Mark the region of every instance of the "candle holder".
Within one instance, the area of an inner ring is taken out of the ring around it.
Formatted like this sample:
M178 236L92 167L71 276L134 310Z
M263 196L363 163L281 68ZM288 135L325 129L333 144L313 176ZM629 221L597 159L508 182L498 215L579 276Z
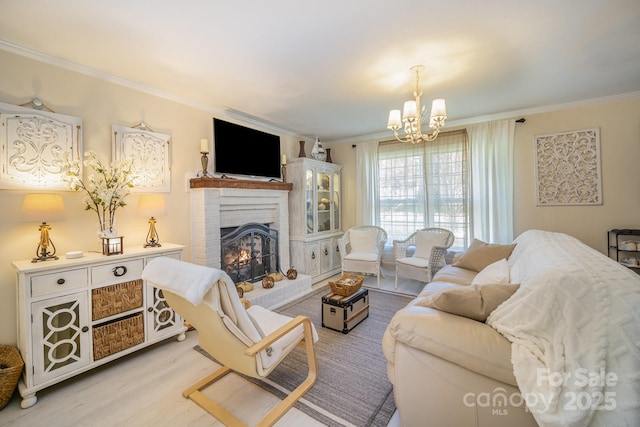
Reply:
M286 182L286 164L282 164L281 166L282 182Z
M206 152L201 152L201 160L202 170L198 172L197 177L201 178L208 177L212 178L214 176L210 174L209 174L207 170L208 164L208 153Z

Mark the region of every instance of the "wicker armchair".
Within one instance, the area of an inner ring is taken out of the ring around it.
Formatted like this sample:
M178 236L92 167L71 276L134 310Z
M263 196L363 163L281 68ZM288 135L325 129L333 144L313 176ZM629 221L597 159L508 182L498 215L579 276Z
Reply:
M351 228L344 233L343 237L339 239L339 247L341 258L342 270L342 274L347 272L377 275L377 286L380 287L380 276L385 277L380 267L383 250L387 239L387 234L385 230L376 226L361 226Z
M445 256L447 249L451 247L455 239L454 235L451 231L440 228L425 228L427 229L418 230L412 234L405 240L394 240L393 245L396 270L395 285L397 289L398 276L417 280L427 283L431 281L432 275L436 273L441 267L445 265ZM412 246L417 248L413 256L409 257L407 253L407 249Z

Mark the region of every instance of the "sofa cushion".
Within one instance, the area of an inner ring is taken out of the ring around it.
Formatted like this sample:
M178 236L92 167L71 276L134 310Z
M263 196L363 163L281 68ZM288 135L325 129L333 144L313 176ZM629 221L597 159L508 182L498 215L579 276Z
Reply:
M446 289L453 288L461 286L452 282L440 281L432 281L425 286L419 294L418 297L428 296L436 293ZM417 298L409 303L412 304L419 299Z
M349 241L351 248L351 252L362 253L378 253L377 229L366 229L364 230L349 230Z
M437 272L433 277L433 281L438 281L454 283L460 285L469 285L478 273L478 272L471 270L463 268L450 265L446 265Z
M486 267L475 276L471 283L473 285L508 283L510 282L510 268L507 260L504 258L491 264Z
M410 304L396 313L392 319L383 340L383 349L388 360L393 362L394 356L394 339L416 349L424 351L480 374L508 384L516 386L511 359L511 343L487 324L478 322L464 317L425 307Z
M448 237L448 233L442 232L437 233L426 231L418 231L416 234L416 247L415 252L413 256L418 258L429 259L431 255L432 248L435 246L444 246L446 243Z
M473 285L466 287L453 287L416 300L415 304L421 306L428 307L465 317L482 322L484 322L492 311L509 298L517 291L519 285L505 284L486 284L482 285Z
M460 267L480 272L487 266L503 258L508 259L514 248L515 248L515 244L502 245L500 244L490 244L477 239L474 239L472 243L466 251L454 262L454 266Z

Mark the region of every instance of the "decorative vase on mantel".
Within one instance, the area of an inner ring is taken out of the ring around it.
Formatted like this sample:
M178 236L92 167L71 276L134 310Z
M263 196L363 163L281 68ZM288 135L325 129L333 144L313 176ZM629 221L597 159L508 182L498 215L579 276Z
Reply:
M299 150L298 156L299 158L303 158L306 157L305 146L305 141L301 140L299 142L300 149Z
M325 161L326 157L326 153L324 148L318 138L317 136L316 139L315 143L311 152L311 157L319 161Z

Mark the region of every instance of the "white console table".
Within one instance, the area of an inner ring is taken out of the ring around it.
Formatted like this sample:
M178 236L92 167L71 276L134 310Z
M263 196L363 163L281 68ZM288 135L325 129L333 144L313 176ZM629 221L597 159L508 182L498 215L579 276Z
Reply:
M125 249L125 254L106 256L96 253L87 253L80 258L33 263L29 260L12 262L17 274L18 346L26 366L18 388L22 397L21 408L27 408L35 404L37 391L177 334L179 341L184 340L186 329L181 318L168 307L160 290L147 286L141 279L143 268L153 257L166 256L181 260L184 246L164 242L161 247L153 248L134 247Z

